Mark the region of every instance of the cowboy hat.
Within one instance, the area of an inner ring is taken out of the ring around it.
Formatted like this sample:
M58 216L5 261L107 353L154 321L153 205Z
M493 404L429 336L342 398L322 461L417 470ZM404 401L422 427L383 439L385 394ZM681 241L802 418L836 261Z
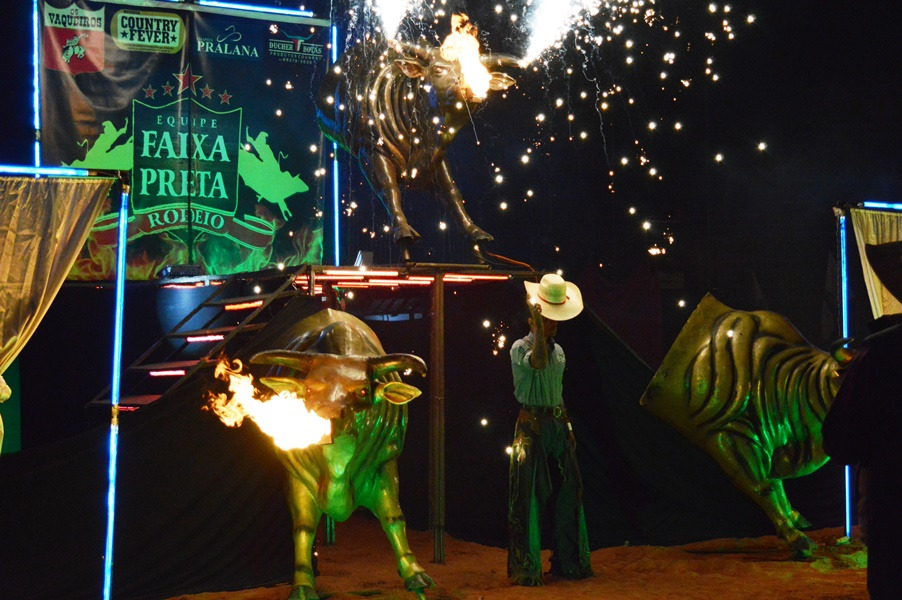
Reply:
M541 314L548 319L555 321L565 321L575 317L583 310L583 302L579 288L575 284L566 281L560 276L556 274L545 274L539 283L523 281L530 301L541 306Z
M868 258L868 262L880 281L889 293L902 303L902 241L888 242L884 244L865 244L864 251Z

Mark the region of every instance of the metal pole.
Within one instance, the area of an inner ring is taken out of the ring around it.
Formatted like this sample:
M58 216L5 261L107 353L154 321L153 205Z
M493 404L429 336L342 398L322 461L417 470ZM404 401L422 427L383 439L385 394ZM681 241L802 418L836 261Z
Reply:
M430 381L430 521L433 529L434 543L434 563L445 564L444 539L445 517L445 431L444 408L445 383L444 362L444 274L440 271L436 271L432 289L431 340L429 370L431 375Z

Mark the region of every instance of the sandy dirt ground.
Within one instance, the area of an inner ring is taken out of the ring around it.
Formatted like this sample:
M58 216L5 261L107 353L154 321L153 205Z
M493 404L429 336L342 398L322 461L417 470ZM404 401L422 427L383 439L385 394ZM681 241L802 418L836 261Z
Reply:
M718 539L674 547L630 546L599 549L591 554L596 578L573 582L545 576L545 585L536 589L511 586L506 579L506 550L445 538L445 564L433 564L434 546L431 532L409 531L409 539L414 553L437 585L425 594L433 600L628 599L730 600L735 599L776 600L866 600L866 550L859 542L837 543L843 532L838 528L808 532L820 546L809 561L791 561L788 547L773 536L743 539ZM389 545L376 520L354 516L349 522L336 524L336 545L320 548L317 591L322 599L348 600L364 598L416 600L414 593L406 592L396 572ZM290 590L289 584L272 587L178 596L178 600L285 600ZM547 571L547 551L544 556Z

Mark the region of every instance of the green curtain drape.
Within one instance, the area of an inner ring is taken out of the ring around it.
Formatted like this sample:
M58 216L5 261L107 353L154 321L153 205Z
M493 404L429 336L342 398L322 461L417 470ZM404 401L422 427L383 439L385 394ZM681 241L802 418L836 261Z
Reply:
M9 177L0 179L0 377L16 357L35 331L71 269L115 181L109 178L59 178ZM0 421L0 444L2 444L2 421Z
M878 244L902 240L902 214L897 213L854 208L850 210L857 246L861 260L863 273L873 315L875 319L885 314L902 313L902 303L886 290L876 275L868 262L865 252L865 244Z

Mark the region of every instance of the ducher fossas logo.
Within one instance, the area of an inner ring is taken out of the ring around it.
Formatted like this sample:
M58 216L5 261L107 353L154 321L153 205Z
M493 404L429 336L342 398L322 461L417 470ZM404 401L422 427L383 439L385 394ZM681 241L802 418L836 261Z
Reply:
M299 64L315 64L324 58L324 45L312 42L313 34L303 35L292 35L283 28L279 28L274 31L275 36L269 38L268 46L269 54L281 62Z

